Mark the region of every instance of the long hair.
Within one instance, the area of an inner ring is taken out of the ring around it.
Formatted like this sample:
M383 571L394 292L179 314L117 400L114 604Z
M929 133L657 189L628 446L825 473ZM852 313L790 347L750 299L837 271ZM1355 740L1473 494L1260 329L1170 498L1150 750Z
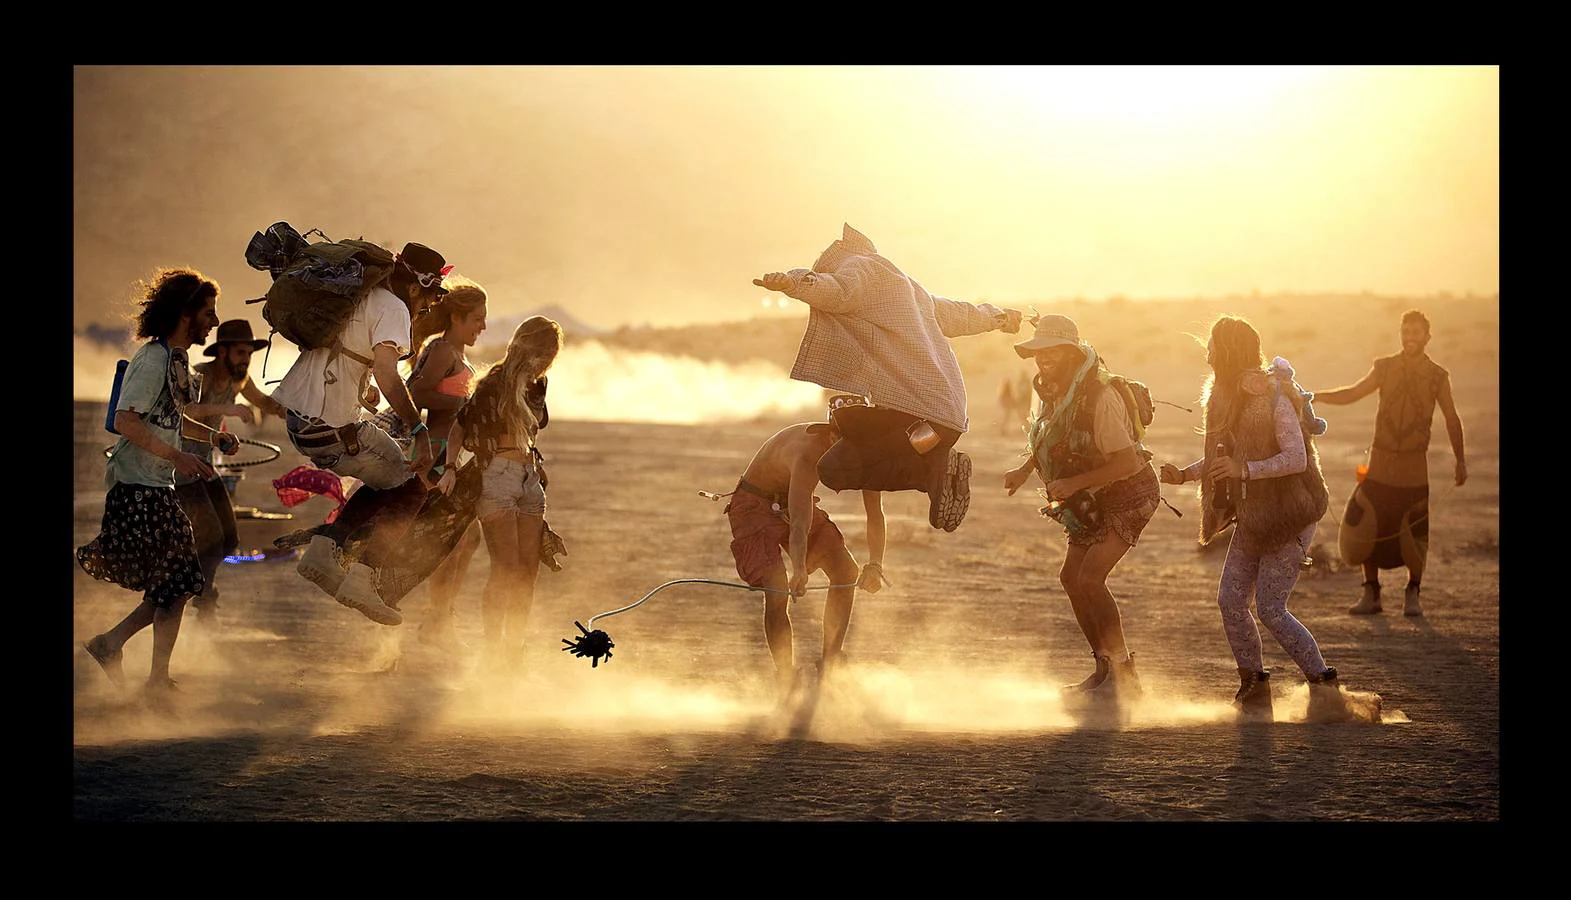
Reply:
M133 314L135 322L135 336L139 338L168 338L178 326L181 318L202 309L209 295L217 300L220 290L218 283L194 269L183 266L157 269L151 278L137 283L139 309Z
M1262 371L1264 365L1259 334L1249 322L1241 317L1222 315L1214 321L1210 331L1210 372L1202 384L1201 405L1205 411L1202 428L1205 433L1216 436L1226 432L1236 418L1243 377L1248 371Z
M446 332L458 320L486 304L487 296L484 289L478 283L463 281L455 285L422 313L414 319L411 325L411 344L410 359L417 360L426 341L434 335Z
M543 316L530 316L515 329L503 359L491 367L477 383L472 397L459 412L459 420L465 432L464 443L482 465L487 465L502 435L511 436L516 446L525 447L539 429L539 422L526 400L531 386L541 378L554 362L562 346L563 333L559 323Z

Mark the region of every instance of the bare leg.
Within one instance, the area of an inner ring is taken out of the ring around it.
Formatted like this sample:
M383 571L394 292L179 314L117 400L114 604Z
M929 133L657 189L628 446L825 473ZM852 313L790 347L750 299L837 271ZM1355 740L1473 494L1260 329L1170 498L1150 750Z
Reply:
M506 608L505 640L510 644L510 651L517 652L522 648L525 629L531 613L540 564L540 550L544 524L543 516L516 514L516 544L509 584L511 592Z
M518 516L510 510L504 510L492 514L481 520L482 532L491 560L491 568L484 590L482 604L482 621L485 650L494 658L501 653L507 624L508 584L518 566Z
M1124 659L1127 649L1118 604L1105 583L1111 571L1130 549L1130 545L1111 532L1106 538L1082 552L1073 580L1065 585L1084 632L1089 621L1088 639L1094 650L1118 660Z
M794 677L793 634L789 614L789 596L787 592L788 585L785 570L781 569L767 578L762 586L769 589L765 594L764 609L764 632L775 666L782 696L789 692Z
M451 644L454 640L452 631L453 605L456 594L461 587L471 561L481 542L481 528L478 522L472 522L459 541L433 572L427 581L429 608L427 619L422 628L422 638L440 644Z
M1106 654L1106 649L1100 645L1098 636L1099 632L1089 606L1077 599L1081 578L1080 571L1089 547L1069 544L1066 549L1065 559L1059 574L1060 582L1069 600L1078 625L1094 654L1101 656Z
M176 644L186 604L188 598L182 598L166 608L155 608L152 621L153 631L153 645L149 684L156 686L165 686L169 680L169 668L173 650Z
M844 641L848 631L855 594L855 587L828 589L825 602L823 624L823 669L826 673L837 667L841 659ZM854 584L857 580L859 568L850 553L842 547L827 567L826 572L831 584Z

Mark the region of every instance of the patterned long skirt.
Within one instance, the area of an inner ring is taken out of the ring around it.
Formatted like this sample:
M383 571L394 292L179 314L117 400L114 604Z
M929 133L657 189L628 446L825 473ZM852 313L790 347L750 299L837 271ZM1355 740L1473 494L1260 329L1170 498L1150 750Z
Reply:
M164 609L192 595L202 593L205 583L196 551L192 526L178 502L174 488L131 484L115 484L106 494L100 533L94 540L76 549L76 559L84 571L93 577L142 593L145 601Z

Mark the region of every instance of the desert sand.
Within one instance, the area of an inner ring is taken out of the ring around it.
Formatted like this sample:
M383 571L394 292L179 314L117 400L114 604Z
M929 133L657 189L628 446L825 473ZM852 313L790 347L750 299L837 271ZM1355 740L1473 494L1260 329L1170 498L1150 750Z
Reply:
M1385 571L1385 614L1350 617L1361 576L1336 559L1335 528L1367 446L1376 400L1317 410L1332 426L1318 444L1333 500L1291 604L1351 690L1379 693L1385 708L1381 723L1307 723L1303 678L1267 633L1263 639L1277 704L1274 723L1240 726L1229 705L1237 680L1213 597L1224 552L1197 548L1198 511L1192 489L1164 485L1164 506L1111 580L1147 694L1122 720L1067 708L1056 688L1084 677L1092 662L1057 579L1063 536L1029 487L1008 498L1000 484L1023 444L993 403L999 377L1023 370L1003 334L957 340L972 396L972 429L959 443L975 460L971 511L952 535L930 529L923 494L888 495L890 588L858 597L847 643L848 675L794 715L777 715L759 593L704 583L665 588L634 609L608 616L675 578L736 581L722 507L697 493L729 491L759 442L797 415L677 426L590 421L559 403L541 440L550 478L548 520L569 545L563 572L541 571L523 671L498 677L476 667L487 551L478 551L455 604L467 652L451 656L418 641L426 589L405 599L403 627L374 625L298 577L289 558L225 565L218 574L223 604L214 622L187 619L172 665L180 690L171 709L150 707L136 687L147 672L149 631L126 646L127 690L114 689L79 644L124 616L137 597L73 570L73 694L73 818L93 822L507 821L910 822L1498 822L1500 813L1498 300L1435 305L1433 356L1451 370L1468 435L1469 483L1456 489L1441 416L1431 445L1432 539L1422 619L1400 615L1402 571ZM1067 310L1118 369L1149 383L1156 397L1194 408L1205 353L1180 332L1227 308L1261 322L1269 353L1288 354L1311 389L1352 383L1375 355L1395 352L1400 301L1328 304L1192 303L1145 314L1145 307L1088 304ZM102 509L101 472L80 448L108 443L88 413L79 427L72 547L94 536ZM1186 463L1199 455L1198 414L1161 404L1147 443L1159 461ZM317 498L293 509L291 522L241 521L241 549L262 548L283 531L320 522L331 503ZM278 461L246 469L237 503L279 511L270 480L304 461L287 449ZM792 605L799 663L817 659L823 594L816 590ZM823 504L864 559L860 497L819 489ZM562 648L595 615L616 646L597 667ZM785 375L799 322L768 350ZM284 445L275 419L240 433ZM1369 332L1340 337L1355 320Z

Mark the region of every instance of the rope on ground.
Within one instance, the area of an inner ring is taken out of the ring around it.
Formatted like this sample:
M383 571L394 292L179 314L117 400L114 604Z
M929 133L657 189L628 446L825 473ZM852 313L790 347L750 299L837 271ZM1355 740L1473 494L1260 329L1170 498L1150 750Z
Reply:
M656 587L635 602L621 608L601 613L589 618L587 626L575 619L574 624L582 634L570 639L563 637L562 641L566 646L562 650L580 658L589 657L592 661L592 667L597 667L601 658L610 659L612 655L611 650L615 645L604 630L592 628L597 620L629 611L641 605L660 591L676 585L697 583L724 586L755 592L778 593L789 593L778 589L749 585L744 583L702 578L689 578L669 581ZM845 584L814 585L804 588L808 591L856 587L855 583Z

